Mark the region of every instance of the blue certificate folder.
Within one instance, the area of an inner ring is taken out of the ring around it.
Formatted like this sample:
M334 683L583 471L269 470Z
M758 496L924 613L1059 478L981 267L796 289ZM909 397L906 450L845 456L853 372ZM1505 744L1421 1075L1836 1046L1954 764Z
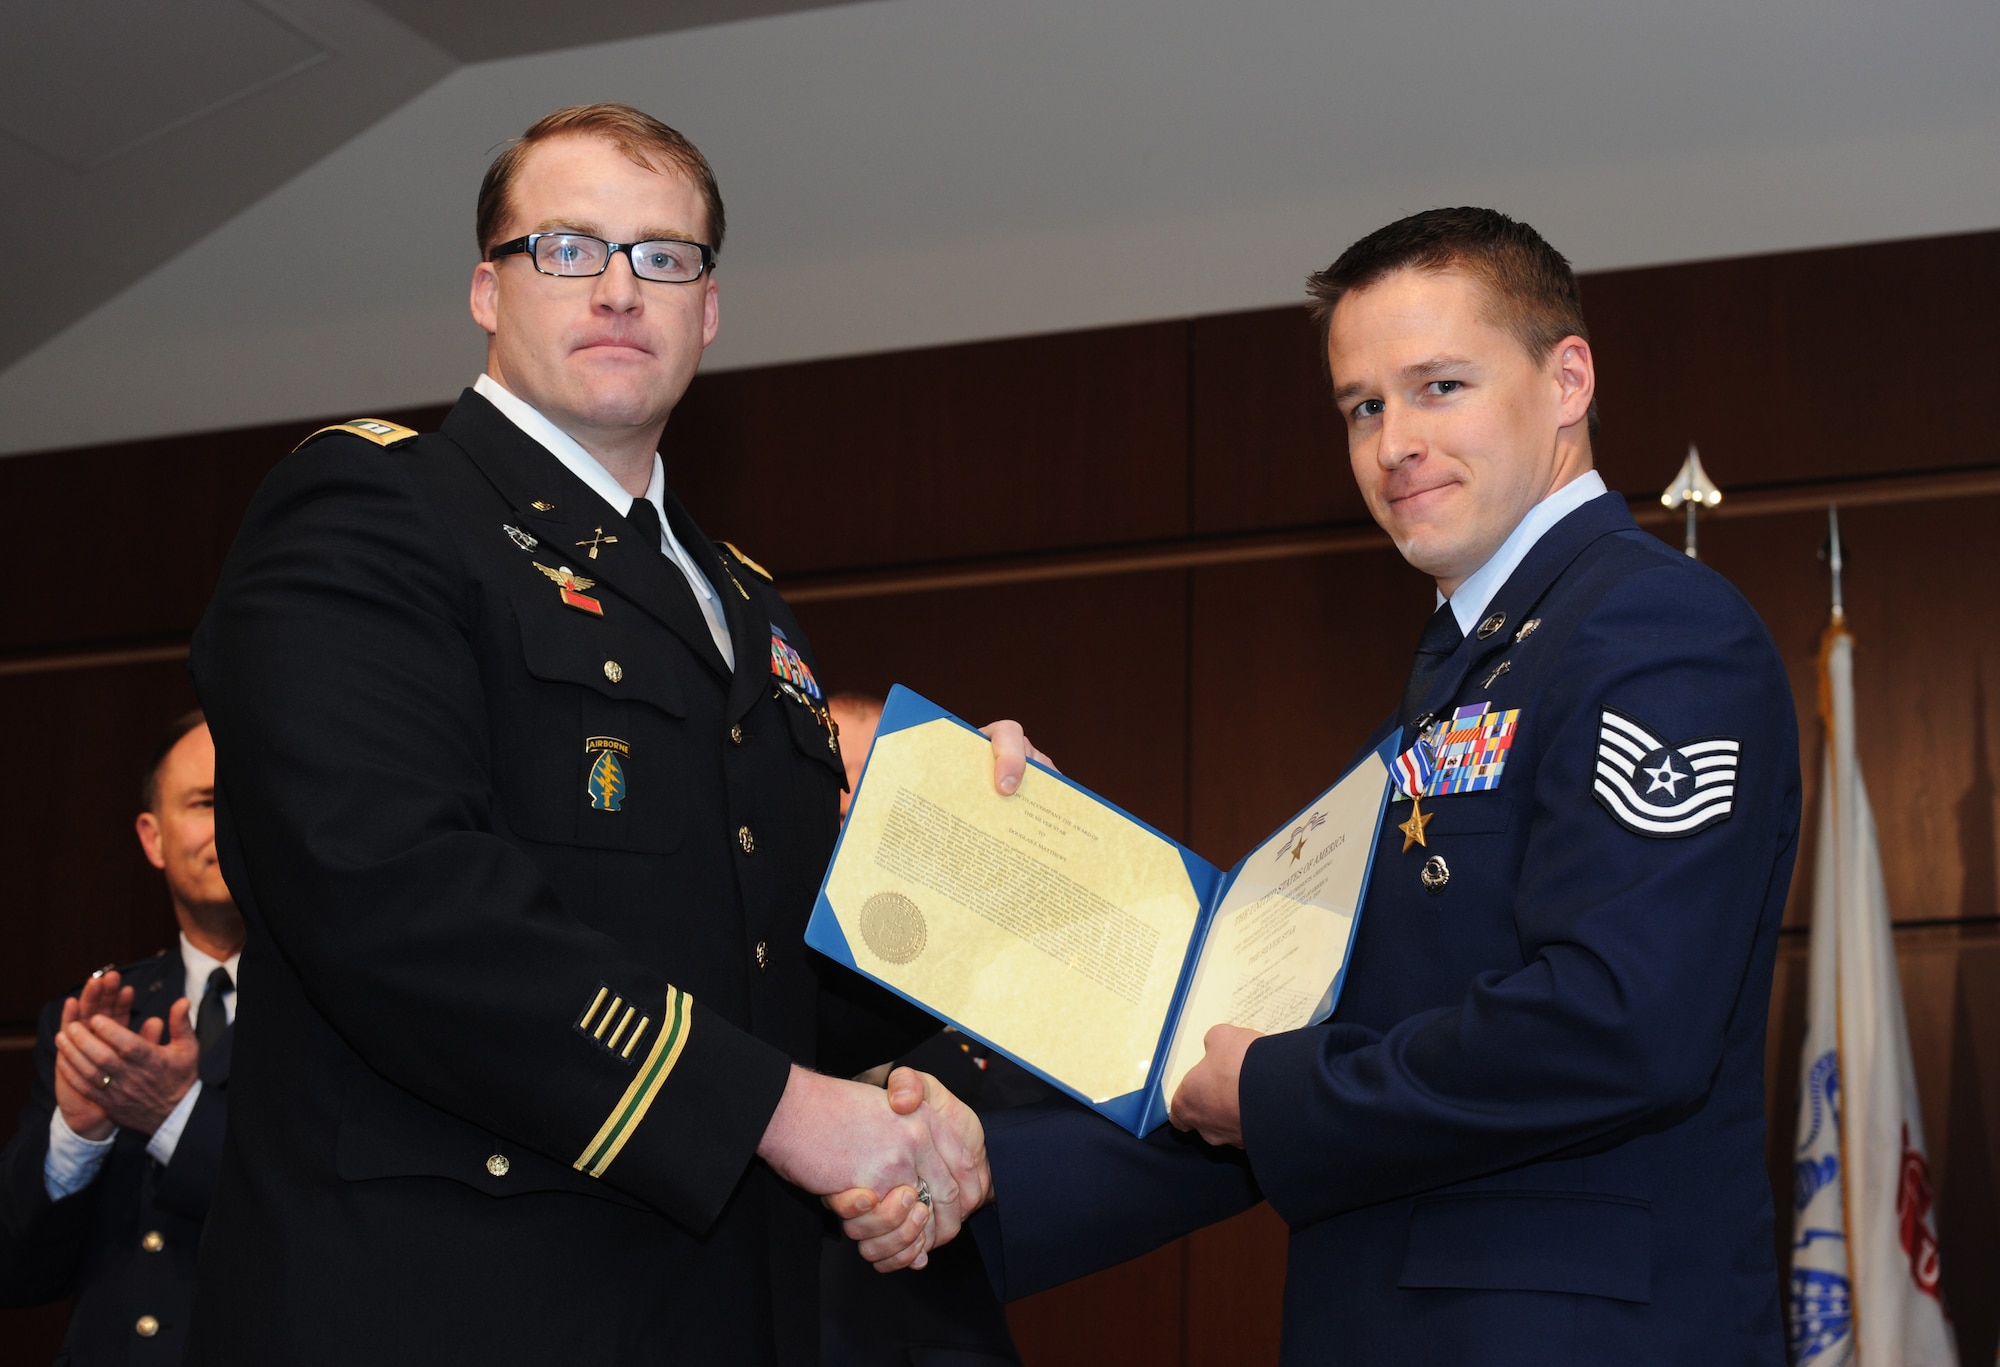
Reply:
M867 802L876 813L888 802L925 802L905 788L886 789L870 798L869 781L886 740L899 732L941 721L977 734L976 730L905 687L892 688L844 830L807 927L806 942L816 950L904 997L1139 1136L1165 1121L1172 1086L1201 1055L1201 1035L1223 1019L1269 1031L1319 1023L1331 1014L1340 995L1387 798L1395 735L1224 873L1193 852L1045 766L1035 765L1037 784L1053 780L1087 799L1121 839L1138 837L1125 822L1177 852L1198 907L1185 945L1160 940L1157 954L1180 955L1170 997L1164 993L1172 958L1151 960L1157 986L1147 1002L1168 1002L1149 1059L1132 1059L1124 1087L1144 1069L1144 1085L1115 1095L1093 1095L1007 1035L1012 1023L988 1009L981 1030L895 980L907 941L923 954L926 921L919 911L885 943L866 920L853 944L830 895L839 874L851 891L855 874L883 881L887 846L848 848ZM978 914L1060 961L1063 951L1014 927L1051 925L1050 909L996 907L990 879L979 891L959 891L947 916ZM921 866L935 855L940 867L963 858L938 840L934 848L904 838L894 851L899 869L917 881L898 885L931 902L933 919L952 890L945 876L927 877ZM956 962L953 944L931 933L932 972L981 979L1005 971L986 961ZM1057 971L1013 941L982 927L988 945L998 939L1045 974ZM1127 1018L1136 1045L1152 1030L1150 1014ZM1086 894L1084 901L1117 917L1119 910ZM998 843L976 831L966 839L987 847ZM1072 897L1062 914L1085 916ZM1079 979L1078 993L1096 990Z

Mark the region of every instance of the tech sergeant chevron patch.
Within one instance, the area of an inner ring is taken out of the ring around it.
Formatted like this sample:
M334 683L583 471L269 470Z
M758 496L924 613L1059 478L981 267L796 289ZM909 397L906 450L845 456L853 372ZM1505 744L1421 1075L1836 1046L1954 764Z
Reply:
M1726 819L1731 815L1741 742L1731 737L1705 737L1672 747L1636 719L1608 707L1602 709L1594 783L1595 797L1618 823L1636 834L1657 838L1686 837Z

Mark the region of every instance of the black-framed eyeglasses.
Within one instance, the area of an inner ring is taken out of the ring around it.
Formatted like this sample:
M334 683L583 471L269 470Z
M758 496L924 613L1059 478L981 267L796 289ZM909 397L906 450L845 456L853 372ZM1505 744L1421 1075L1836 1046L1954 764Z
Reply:
M637 278L666 283L691 283L713 270L714 258L711 248L705 244L669 239L632 243L611 243L597 237L571 232L532 233L494 247L488 254L489 261L513 254L527 255L540 273L561 277L592 277L604 274L614 254L625 253Z

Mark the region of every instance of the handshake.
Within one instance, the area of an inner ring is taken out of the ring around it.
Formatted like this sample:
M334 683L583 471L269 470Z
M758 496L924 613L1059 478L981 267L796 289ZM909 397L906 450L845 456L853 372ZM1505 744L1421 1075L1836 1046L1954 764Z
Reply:
M889 1076L887 1089L820 1075L795 1066L757 1152L780 1177L818 1196L839 1217L864 1258L882 1272L927 1265L929 1251L955 1238L963 1221L992 1195L982 1127L977 1116L933 1077L904 1067Z

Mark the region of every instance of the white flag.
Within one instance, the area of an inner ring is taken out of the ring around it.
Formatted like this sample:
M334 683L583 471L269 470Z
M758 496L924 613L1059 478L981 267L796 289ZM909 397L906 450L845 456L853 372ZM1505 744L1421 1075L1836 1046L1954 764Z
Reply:
M1856 758L1851 639L1837 618L1822 651L1822 705L1827 735L1814 889L1807 1032L1803 1055L1795 1180L1795 1224L1788 1339L1794 1367L1957 1367L1955 1340L1942 1303L1930 1180L1874 823Z

